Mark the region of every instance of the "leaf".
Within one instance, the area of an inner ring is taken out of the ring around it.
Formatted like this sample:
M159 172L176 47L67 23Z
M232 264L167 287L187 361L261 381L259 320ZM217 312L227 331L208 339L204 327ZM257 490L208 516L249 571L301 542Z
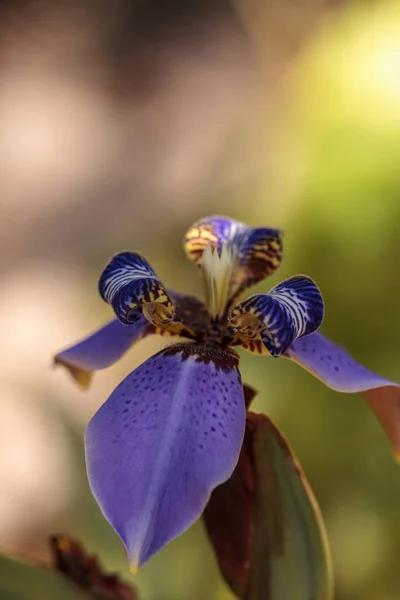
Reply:
M135 600L139 599L132 588L119 580L117 576L104 573L100 566L96 557L89 556L78 542L66 536L55 536L50 539L53 557L53 567L34 565L6 556L0 556L0 600Z
M46 568L27 564L18 560L4 556L0 556L0 600L85 600L85 596L71 585L59 575Z
M294 597L298 600L332 600L332 579L328 544L320 511L307 481L288 443L270 419L263 415L248 413L245 438L240 458L236 469L230 480L215 489L204 514L206 527L215 550L220 569L228 584L237 596L243 600L286 600Z
M243 384L244 397L245 399L246 410L248 410L253 400L257 394L257 390L251 386L247 384Z
M251 572L245 596L246 600L282 600L293 596L295 590L296 600L331 600L333 596L333 588L330 555L326 533L320 510L306 478L294 454L287 441L272 421L263 415L248 413L248 423L253 435L253 456L257 494L255 502L254 530L251 559Z
M252 520L254 509L254 479L252 459L251 437L247 426L242 448L237 466L228 482L217 487L213 492L210 500L204 512L204 518L208 533L217 551L220 567L232 590L240 597L243 593L248 574L252 524ZM255 389L245 383L243 387L246 407L247 409L258 392ZM227 520L220 517L227 515Z
M239 598L243 597L249 575L251 545L252 541L255 491L254 473L251 459L252 451L251 445L252 441L250 432L247 425L244 441L237 466L229 480L214 490L203 514L207 531L216 552L221 571L231 589Z

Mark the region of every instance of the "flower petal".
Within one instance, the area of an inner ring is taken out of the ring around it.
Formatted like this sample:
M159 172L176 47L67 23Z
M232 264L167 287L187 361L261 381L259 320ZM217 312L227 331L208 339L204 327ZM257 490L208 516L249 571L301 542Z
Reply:
M249 228L242 223L226 217L216 216L207 217L200 220L192 225L186 234L184 240L184 249L189 259L193 261L196 265L200 266L202 262L203 254L207 246L211 245L212 249L221 253L223 245L226 244L229 249L238 248L235 242L237 235Z
M164 545L187 529L201 514L213 489L228 478L236 466L244 433L245 419L245 406L237 355L220 347L209 344L186 343L172 346L163 350L144 363L122 382L89 423L85 438L88 475L93 493L106 517L123 541L127 551L132 571L145 562Z
M321 294L316 284L309 278L305 276L295 276L279 284L272 289L269 294L260 294L254 295L233 307L229 315L230 324L247 340L254 340L261 339L268 350L274 357L278 357L285 352L296 339L308 335L316 330L322 322L324 313L324 306Z
M225 244L233 262L233 267L230 277L228 298L231 300L235 298L247 288L275 272L279 266L282 258L282 230L267 228L254 228L224 216L211 216L198 221L190 228L185 237L184 246L189 259L199 266L202 264L203 254L208 245L217 250L220 255Z
M57 354L54 359L55 365L61 364L68 369L74 379L84 388L89 386L93 370L94 371L106 368L118 361L135 342L152 332L152 327L141 314L135 324L130 326L123 325L116 318L75 345L71 346Z
M340 392L361 392L381 422L391 442L397 459L400 455L400 389L399 385L372 372L354 360L348 352L318 332L299 340L295 341L288 351L286 356L309 371L329 387Z
M143 310L146 318L153 324L159 327L173 320L174 310L172 301L151 266L143 256L135 252L125 251L114 256L106 266L99 280L99 291L102 298L112 306L118 319L125 324L133 324L140 316Z
M242 294L245 290L274 273L280 265L282 258L282 240L283 234L281 230L268 228L245 228L247 229L237 236L236 242L240 248L239 253L239 268L234 269L231 285L231 297L235 298Z
M328 543L320 511L309 485L293 452L279 429L265 416L249 412L244 440L238 464L231 478L214 490L204 513L207 531L213 544L221 571L228 584L238 597L255 600L278 600L296 597L296 600L308 599L332 600L332 576Z

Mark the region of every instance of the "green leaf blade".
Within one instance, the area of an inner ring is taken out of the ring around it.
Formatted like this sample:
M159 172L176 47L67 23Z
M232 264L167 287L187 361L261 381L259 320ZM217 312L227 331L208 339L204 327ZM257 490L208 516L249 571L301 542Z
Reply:
M238 464L231 478L214 491L204 514L206 528L214 548L220 569L227 583L236 596L242 600L287 600L292 597L298 600L333 600L332 574L329 547L322 517L318 505L302 470L293 452L285 438L268 417L249 412L247 416L246 433Z
M249 422L253 430L253 457L258 491L256 499L252 553L252 565L248 588L245 596L245 600L284 600L295 595L296 600L332 600L333 594L332 572L329 547L322 517L318 505L302 470L292 450L284 437L269 418L249 413Z
M0 556L0 599L6 600L87 600L87 596L72 587L72 585L58 574L44 567L33 566L18 560L4 556Z

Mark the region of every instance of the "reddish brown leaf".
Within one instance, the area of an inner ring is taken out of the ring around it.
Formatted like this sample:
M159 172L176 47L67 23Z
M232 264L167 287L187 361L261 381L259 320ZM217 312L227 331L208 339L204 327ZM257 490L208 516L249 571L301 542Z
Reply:
M253 510L253 534L249 560L251 568L243 598L248 598L272 600L271 585L271 572L273 559L283 554L284 550L284 526L283 501L277 476L274 466L273 448L270 437L262 435L267 418L263 415L258 415L248 412L246 426L250 433L251 441L251 456L255 482ZM259 459L262 453L262 460Z
M276 427L266 416L248 412L244 442L237 467L229 480L214 490L204 514L206 528L213 545L221 572L234 593L243 600L287 600L296 589L296 600L312 599L327 600L331 599L331 574L326 536L318 507L303 473L288 443Z
M232 590L241 598L246 586L250 564L249 558L251 546L254 506L254 478L251 457L251 438L250 431L246 428L245 436L237 467L229 480L215 489L204 512L204 518L207 531L215 550L220 569Z
M257 394L257 390L251 386L247 384L243 384L243 388L245 401L246 409L248 410L253 400Z
M105 573L96 556L89 556L79 542L68 536L62 535L55 535L50 538L50 543L52 554L54 568L65 576L68 580L72 582L79 588L87 592L94 600L138 600L138 596L132 587L121 581L117 575Z

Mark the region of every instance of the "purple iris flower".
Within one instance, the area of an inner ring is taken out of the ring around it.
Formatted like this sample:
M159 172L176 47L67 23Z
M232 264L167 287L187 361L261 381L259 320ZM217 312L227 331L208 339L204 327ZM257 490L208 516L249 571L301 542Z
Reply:
M287 357L308 370L331 388L343 392L362 392L386 429L396 453L400 451L400 421L397 417L400 404L400 391L397 385L371 372L359 364L344 350L317 332L324 315L323 299L317 286L309 277L301 275L290 278L277 285L267 294L257 294L240 301L240 296L251 286L275 272L282 259L282 231L269 228L253 228L225 217L213 216L195 223L186 234L184 244L187 255L200 269L205 285L205 302L167 289L144 257L135 252L122 252L111 259L100 277L99 290L103 299L111 305L117 317L91 336L58 354L54 361L65 366L81 385L88 386L92 372L112 365L138 340L150 334L187 338L158 352L125 378L89 422L85 437L87 469L91 489L103 513L124 543L133 572L168 542L178 536L201 516L214 489L230 478L238 462L245 430L246 408L236 346L257 354Z

